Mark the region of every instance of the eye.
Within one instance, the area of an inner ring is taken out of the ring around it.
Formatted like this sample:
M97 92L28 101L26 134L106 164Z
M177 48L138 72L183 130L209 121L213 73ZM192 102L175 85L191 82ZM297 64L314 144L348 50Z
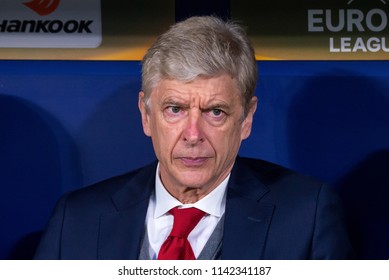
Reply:
M223 116L227 114L221 109L217 108L214 108L207 110L207 114L212 117L217 118L223 117Z
M212 108L208 110L207 110L203 113L205 113L204 115L208 122L213 125L220 125L224 123L226 119L227 115L225 111L221 109L217 108Z
M224 112L222 110L218 109L212 109L210 112L215 116L219 116Z
M176 106L169 106L167 109L170 113L175 114L176 114L180 113L181 109L180 107Z
M163 111L164 118L169 122L173 122L177 121L181 119L185 116L186 112L185 108L181 107L183 106L173 105L167 105Z

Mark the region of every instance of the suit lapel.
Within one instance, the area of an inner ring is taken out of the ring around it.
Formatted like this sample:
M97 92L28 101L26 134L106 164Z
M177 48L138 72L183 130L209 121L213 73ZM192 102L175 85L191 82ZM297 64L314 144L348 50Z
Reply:
M268 231L274 209L274 205L265 203L260 199L268 192L268 188L256 177L250 172L248 168L238 159L232 172L228 187L223 238L222 252L221 259L261 259L265 245Z
M102 214L100 222L100 231L98 253L98 259L137 259L140 248L141 241L144 233L144 225L145 217L140 213L146 213L148 203L143 202L128 210L112 213Z
M154 187L156 165L152 165L143 169L140 173L135 176L111 198L117 211L102 214L100 218L100 230L98 250L98 259L138 259L141 242L144 235L145 221L149 200L151 193Z
M256 177L250 171L248 167L238 159L233 169L228 186L221 259L261 259L265 245L268 230L274 209L274 205L263 202L262 198L268 191L267 187ZM102 214L100 218L100 227L98 251L98 259L138 259L141 244L145 231L145 219L150 196L154 188L156 164L142 170L127 183L112 197L112 201L117 211Z

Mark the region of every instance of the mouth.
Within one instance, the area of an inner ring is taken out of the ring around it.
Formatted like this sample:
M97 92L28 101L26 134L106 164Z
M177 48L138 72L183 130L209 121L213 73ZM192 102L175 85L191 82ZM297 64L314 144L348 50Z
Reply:
M187 167L200 167L204 165L207 161L210 158L206 157L180 157L179 159L184 166Z

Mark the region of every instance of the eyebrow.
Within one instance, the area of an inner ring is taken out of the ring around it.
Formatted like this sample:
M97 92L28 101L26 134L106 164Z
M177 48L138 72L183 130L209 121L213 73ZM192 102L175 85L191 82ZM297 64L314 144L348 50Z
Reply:
M231 105L226 102L217 100L218 101L211 100L213 101L211 101L207 104L206 105L206 106L202 108L206 110L209 109L218 108L223 109L227 109L231 108Z
M176 106L180 107L185 108L189 107L189 102L186 101L181 98L175 98L169 97L167 98L161 102L162 107L171 106Z
M186 108L190 107L191 100L189 98L185 98L185 94L184 96L180 95L172 95L174 96L169 96L161 102L162 106L164 107L168 105L175 105L179 107ZM229 111L232 106L231 105L231 104L223 100L216 98L212 98L203 106L201 106L201 101L200 104L200 110L204 110L205 111L210 110L216 108L221 109L227 111Z

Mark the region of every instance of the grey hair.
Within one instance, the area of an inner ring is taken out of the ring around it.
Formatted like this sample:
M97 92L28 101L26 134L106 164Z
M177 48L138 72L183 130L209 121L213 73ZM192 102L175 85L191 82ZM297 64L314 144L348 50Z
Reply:
M152 91L162 79L174 79L188 82L193 80L198 77L215 77L223 74L227 74L237 80L237 84L242 96L242 104L246 115L253 96L257 79L257 66L253 48L250 43L243 27L235 22L230 21L226 22L216 17L210 16L204 16L200 17L191 17L170 27L168 31L158 37L154 43L146 53L142 61L142 87L146 104L147 104Z

